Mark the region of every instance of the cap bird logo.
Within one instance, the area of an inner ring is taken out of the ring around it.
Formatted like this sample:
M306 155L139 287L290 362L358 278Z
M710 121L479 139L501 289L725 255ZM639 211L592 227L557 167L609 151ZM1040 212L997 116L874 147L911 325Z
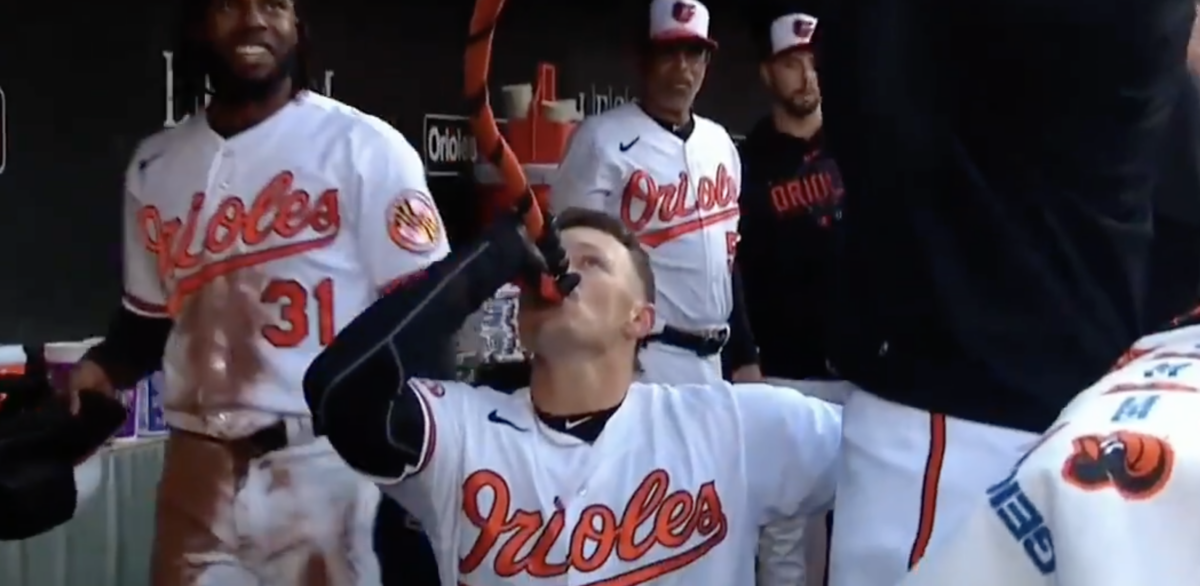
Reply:
M684 24L688 23L694 18L696 10L695 5L684 2L677 2L673 5L672 12L672 17L678 22Z
M816 25L816 20L805 16L799 16L793 23L793 33L800 42L809 42L814 34Z

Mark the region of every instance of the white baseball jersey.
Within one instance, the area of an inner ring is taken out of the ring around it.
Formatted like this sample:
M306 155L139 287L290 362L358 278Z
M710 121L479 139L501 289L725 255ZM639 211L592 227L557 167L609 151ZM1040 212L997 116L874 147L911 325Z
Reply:
M226 389L198 389L187 368L188 334L176 325L164 355L166 421L174 426L225 437L254 431L277 415L308 415L300 384L307 366L336 333L372 302L393 281L416 272L449 252L445 231L426 184L419 154L397 131L379 119L322 95L305 92L263 123L227 139L212 131L204 116L193 116L181 125L147 138L138 148L127 173L124 222L125 308L150 317L174 316L195 293L236 272L253 272L260 283L261 319L252 346L267 366L250 387L230 396ZM200 416L173 407L192 403L197 393L221 403L200 405Z
M590 444L545 425L534 412L528 389L510 395L453 382L415 380L411 383L425 408L427 436L420 464L402 481L382 482L384 493L396 498L422 521L437 554L443 584L478 586L523 585L752 585L759 527L770 520L807 511L824 510L833 501L834 467L840 442L840 408L783 388L760 385L701 385L674 387L636 383L595 442Z
M738 238L739 196L741 184L741 163L735 144L724 127L714 121L694 115L695 129L686 142L660 125L633 102L585 119L574 132L567 152L552 182L548 201L555 212L574 206L604 211L622 220L638 237L650 256L657 286L657 312L660 322L684 329L699 330L726 325L733 307L730 268Z
M928 552L903 586L1112 586L1192 583L1200 573L1200 526L1194 519L1200 487L1200 370L1200 326L1187 326L1140 339L1115 370L1075 398L1007 478L1001 479L981 496L977 511L944 546Z

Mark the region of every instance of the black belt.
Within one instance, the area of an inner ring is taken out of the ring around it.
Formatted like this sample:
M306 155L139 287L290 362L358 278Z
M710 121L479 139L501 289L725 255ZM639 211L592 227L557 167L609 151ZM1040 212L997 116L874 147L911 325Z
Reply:
M176 428L171 428L175 431L205 440L225 445L233 452L248 459L254 459L282 449L289 446L287 428L285 423L281 421L256 431L248 436L235 439L223 439L187 430Z
M729 329L714 330L710 333L696 333L683 330L666 325L662 332L649 335L646 342L659 342L694 352L702 358L719 354L729 339Z

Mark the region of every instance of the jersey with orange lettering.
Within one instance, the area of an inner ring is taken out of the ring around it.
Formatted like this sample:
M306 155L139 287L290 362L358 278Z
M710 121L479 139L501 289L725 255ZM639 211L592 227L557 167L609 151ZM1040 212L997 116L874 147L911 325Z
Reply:
M716 122L697 115L679 132L674 132L646 114L637 103L629 103L584 120L575 131L566 154L552 180L549 202L556 212L573 206L601 210L622 220L649 253L656 280L658 329L666 325L689 332L725 331L733 308L731 266L738 237L739 197L741 181L741 163L736 146L726 129ZM647 378L652 382L708 382L712 377ZM654 357L642 356L648 370L654 369ZM719 363L715 378L720 379Z
M1200 418L1200 321L1193 316L1177 327L1141 338L1112 372L1073 399L1050 428L1008 475L979 496L973 515L956 530L933 542L925 557L901 586L1013 586L1117 586L1131 584L1184 584L1196 578L1200 530L1191 520L1200 486L1200 438L1195 425Z
M305 368L337 332L395 280L417 272L449 252L442 221L428 190L420 157L402 135L381 120L329 98L307 91L262 123L227 139L215 133L202 114L144 140L127 172L124 226L125 308L144 316L177 318L164 355L166 421L172 426L219 437L241 437L285 416L308 416L300 384ZM246 317L251 334L247 352L255 354L262 367L245 389L210 388L213 379L200 380L192 356L201 335L216 339L211 344L236 344L227 331L195 335L180 325L196 292L224 295L242 294L229 288L244 288L260 310Z
M417 398L408 404L422 412L418 417L399 416L401 420L423 423L420 445L411 445L414 458L400 479L376 479L390 495L419 517L436 549L443 583L477 586L576 584L690 586L698 584L753 585L759 527L775 519L826 510L833 498L835 464L841 437L841 408L787 389L763 385L708 385L670 386L636 383L592 443L550 425L535 413L527 388L511 395L462 383L411 379L406 390Z

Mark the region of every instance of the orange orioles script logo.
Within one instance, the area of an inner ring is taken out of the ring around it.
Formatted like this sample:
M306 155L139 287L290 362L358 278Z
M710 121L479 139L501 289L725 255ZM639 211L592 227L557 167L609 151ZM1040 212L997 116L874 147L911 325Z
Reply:
M1145 500L1158 495L1168 483L1173 471L1175 459L1174 448L1165 440L1155 436L1129 431L1119 431L1105 436L1086 435L1073 440L1073 450L1062 467L1062 477L1067 483L1086 491L1092 492L1107 489L1115 490L1122 498L1132 501Z
M737 197L737 188L725 165L717 166L715 177L704 176L698 179L695 198L689 198L691 181L688 172L681 172L676 183L659 185L649 173L643 170L636 170L631 176L623 193L621 205L621 220L637 235L644 246L655 247L685 235L738 216ZM655 219L668 226L651 230L647 230Z
M614 557L631 567L610 578L589 582L586 586L634 586L647 583L680 570L703 557L726 538L728 523L714 482L705 482L694 495L685 490L671 491L668 471L658 469L645 476L621 511L599 504L586 506L569 528L565 512L560 508L546 519L541 511L512 510L512 495L505 479L493 470L482 470L471 474L464 483L464 515L480 532L470 552L460 560L459 571L465 575L480 569L490 552L495 552L493 571L498 577L507 578L523 574L542 579L563 576L570 570L588 574L601 569ZM566 559L550 560L550 554L564 532L570 530ZM657 548L669 555L641 562ZM481 511L480 502L491 502L490 508Z
M229 194L220 201L211 217L202 222L201 216L207 196L204 192L194 194L186 217L164 220L158 208L152 205L141 208L137 214L144 247L157 257L157 269L164 281L176 280L168 310L173 315L177 313L184 299L212 280L239 270L322 248L334 240L341 225L337 189L327 189L314 198L306 191L294 188L294 174L285 170L270 180L248 206L243 199ZM307 230L315 232L315 237L299 241L292 241ZM272 236L283 241L270 247L261 247ZM240 242L250 251L230 254ZM180 273L195 270L181 278Z

